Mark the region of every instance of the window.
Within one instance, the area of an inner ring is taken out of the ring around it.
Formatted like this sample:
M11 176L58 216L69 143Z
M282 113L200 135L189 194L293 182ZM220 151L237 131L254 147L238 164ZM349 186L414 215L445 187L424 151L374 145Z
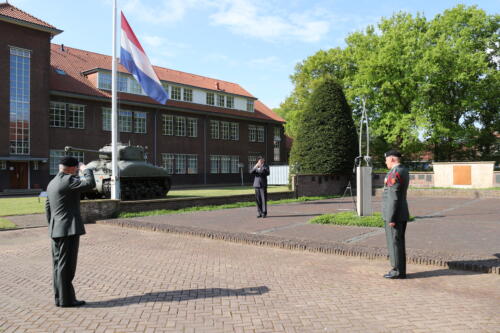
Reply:
M5 160L1 160L0 163L0 170L6 170L7 168L7 164Z
M85 107L84 105L72 104L68 104L68 127L70 128L83 129L85 126Z
M120 132L132 132L132 111L124 111L120 110L119 112L118 121L118 128Z
M226 174L226 173L230 173L231 167L231 157L229 156L221 156L221 173Z
M183 100L188 102L192 102L193 100L193 91L192 89L184 88L183 95Z
M54 175L58 173L59 171L59 165L60 159L64 156L71 156L75 157L78 161L83 163L84 161L84 153L82 152L66 152L63 150L50 150L50 156L49 163L50 171L50 175Z
M254 112L254 101L249 99L247 99L247 111L250 112Z
M210 105L214 105L214 93L211 93L207 92L206 97L206 104Z
M102 122L102 127L104 131L111 131L111 109L109 108L103 108L102 114L102 118L103 124Z
M239 156L231 156L231 173L239 173Z
M211 137L213 139L219 139L219 121L212 120L210 121Z
M147 124L147 116L146 112L134 112L134 132L137 133L146 133L147 131L146 122Z
M197 132L198 122L196 118L187 118L187 132L188 137L197 137Z
M184 154L176 154L175 157L175 165L176 165L175 169L175 173L178 174L185 174L186 172L186 155Z
M217 97L217 106L222 107L226 106L225 105L225 95L218 94Z
M275 127L274 130L274 135L273 150L274 160L275 162L279 162L280 160L280 148L281 138L280 133L281 135L281 130L279 127Z
M128 79L126 75L119 73L118 72L118 77L117 81L118 85L118 91L123 92L128 92Z
M145 93L142 89L141 85L136 81L134 77L130 77L128 82L129 84L128 91L133 94L145 95Z
M231 123L231 140L236 141L240 140L239 139L239 123Z
M173 174L174 172L174 154L164 153L162 153L162 167L166 170L168 174Z
M169 91L169 86L166 82L162 81L161 80L161 84L164 89L167 93L167 96L168 94L170 98Z
M234 96L227 96L226 99L226 107L229 108L234 108Z
M222 132L222 139L225 140L229 140L230 136L230 123L228 122L221 122Z
M215 174L219 173L220 165L220 156L216 155L210 155L210 173Z
M176 131L175 135L178 136L186 136L186 118L184 117L175 117L176 121Z
M111 72L99 72L98 75L98 85L99 89L110 90L112 89L111 74Z
M49 126L52 127L65 127L66 125L65 119L66 113L66 106L64 103L54 102L50 102L49 117Z
M190 174L197 174L198 172L198 156L196 155L186 155L187 157L187 173Z
M10 148L9 150L10 154L17 154L26 155L30 154L30 92L31 84L30 80L31 54L29 50L14 47L10 47L10 79L9 83L10 89L10 108L9 113L10 121L9 130Z
M171 99L176 100L181 100L181 87L177 86L172 86L171 91Z
M256 127L254 125L250 125L248 126L249 140L251 142L256 142L257 138L257 136Z
M39 161L32 161L33 165L33 170L34 170L38 171L39 169Z
M162 124L163 122L162 130L162 134L172 136L174 133L174 129L173 116L171 115L162 114Z
M265 135L265 131L263 126L257 126L257 141L260 142L264 142Z
M255 155L252 155L248 156L248 167L249 171L251 171L257 162L259 156Z

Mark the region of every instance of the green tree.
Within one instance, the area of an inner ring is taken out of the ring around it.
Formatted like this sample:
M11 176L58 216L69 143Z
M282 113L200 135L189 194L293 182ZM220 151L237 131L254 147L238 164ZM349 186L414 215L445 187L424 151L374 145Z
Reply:
M421 152L432 147L436 160L478 158L474 152L478 150L481 158L491 158L491 148L495 143L494 130L498 130L500 109L498 94L500 90L499 67L499 46L500 16L487 14L476 7L459 5L429 20L420 15L398 13L389 18L383 18L377 26L369 26L363 31L350 34L346 40L346 47L319 51L298 64L291 78L294 85L293 93L280 105L279 111L287 121L287 133L294 137L300 118L298 114L305 111L305 105L318 80L331 77L341 82L356 119L360 116L362 98L366 98L372 133L379 147L393 146L417 159ZM382 154L376 150L374 154Z
M290 164L295 167L295 172L327 174L340 173L349 173L352 168L358 150L356 130L354 124L351 110L343 93L341 85L332 79L324 79L318 83L308 99L303 112L298 113L298 120L295 138L290 157Z

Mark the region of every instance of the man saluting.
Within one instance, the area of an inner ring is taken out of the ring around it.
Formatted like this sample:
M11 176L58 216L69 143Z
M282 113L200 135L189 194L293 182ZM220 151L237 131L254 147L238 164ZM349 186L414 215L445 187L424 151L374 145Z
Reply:
M258 161L251 171L251 174L255 175L253 186L255 190L257 208L258 212L257 218L266 218L267 214L267 177L270 173L269 166L265 164L265 159L262 157L258 157Z
M385 227L388 249L392 270L383 277L393 279L405 279L406 277L405 232L409 215L408 205L406 200L409 181L409 174L407 169L400 164L401 154L395 150L391 150L385 153L385 162L389 171L386 176L385 180L383 196L383 218L385 222Z
M76 269L80 235L86 234L80 213L80 193L96 187L92 169L86 169L84 164L72 157L63 157L60 162L58 174L52 179L47 188L46 212L49 228L49 235L52 240L53 274L53 283L55 298L55 306L68 307L82 306L86 302L76 300L75 293L72 283ZM79 169L85 175L81 178L77 176Z

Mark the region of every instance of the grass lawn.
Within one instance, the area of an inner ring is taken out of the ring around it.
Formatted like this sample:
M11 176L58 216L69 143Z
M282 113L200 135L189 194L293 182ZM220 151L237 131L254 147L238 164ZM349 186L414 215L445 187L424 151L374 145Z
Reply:
M3 229L11 229L16 227L16 225L8 220L3 218L0 218L0 230Z
M125 213L120 213L119 216L121 218L127 218L158 215L176 214L199 211L208 211L215 210L236 208L249 207L255 206L255 202L240 202L229 204L219 205L203 206L191 207L175 210L157 210L137 212ZM317 200L321 200L334 198L339 196L317 196L315 197L301 197L297 199L292 199L272 200L268 201L268 204L281 204L297 202L303 202Z
M4 198L0 199L0 216L17 215L29 214L44 213L45 211L45 198L40 198L40 202L38 202L38 197L17 197L15 198Z
M342 212L331 214L326 214L315 217L308 221L312 224L325 224L344 225L353 226L376 227L384 227L384 221L380 212L374 212L372 216L358 216L356 211L350 211L346 212ZM415 219L412 215L409 220L412 221Z
M233 195L254 194L254 188L250 186L233 186L231 187L203 188L201 189L188 189L172 190L167 194L167 198L194 197L207 197L224 196ZM268 186L268 193L281 192L289 191L288 186Z

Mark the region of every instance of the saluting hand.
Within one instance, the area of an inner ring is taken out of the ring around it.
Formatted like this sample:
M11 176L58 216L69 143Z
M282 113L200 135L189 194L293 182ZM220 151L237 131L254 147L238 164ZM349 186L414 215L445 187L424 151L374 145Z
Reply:
M396 225L396 223L395 222L391 222L388 224L392 227L395 227Z

